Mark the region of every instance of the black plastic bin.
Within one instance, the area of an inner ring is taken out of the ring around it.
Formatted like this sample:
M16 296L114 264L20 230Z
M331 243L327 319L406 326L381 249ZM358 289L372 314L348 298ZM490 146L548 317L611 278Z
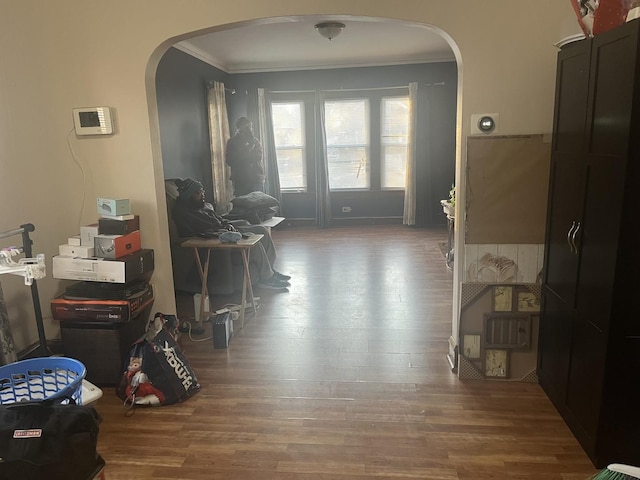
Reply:
M61 321L60 326L64 352L65 356L75 358L83 363L87 370L86 377L88 381L100 387L113 387L119 384L123 371L123 366L128 364L128 359L125 358L132 344L145 333L151 307L150 305L128 322L86 322Z

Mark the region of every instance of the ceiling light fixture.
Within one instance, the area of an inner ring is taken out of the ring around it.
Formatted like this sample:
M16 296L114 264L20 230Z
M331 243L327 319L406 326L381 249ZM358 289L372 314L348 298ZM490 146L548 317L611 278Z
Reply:
M345 24L338 22L323 22L315 25L316 31L323 37L331 41L335 37L339 35L345 27Z

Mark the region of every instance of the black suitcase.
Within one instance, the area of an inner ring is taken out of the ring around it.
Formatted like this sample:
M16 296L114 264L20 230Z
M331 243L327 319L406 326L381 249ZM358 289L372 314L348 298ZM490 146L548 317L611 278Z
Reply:
M51 401L19 403L0 406L0 480L91 480L105 463L96 451L99 428L99 417L94 407L68 404L55 404Z

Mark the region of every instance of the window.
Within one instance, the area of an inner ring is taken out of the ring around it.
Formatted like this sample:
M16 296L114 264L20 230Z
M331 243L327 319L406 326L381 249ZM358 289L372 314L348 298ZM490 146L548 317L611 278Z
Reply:
M409 143L411 104L406 87L341 92L323 92L330 95L320 107L324 113L324 137L316 131L316 94L305 92L276 92L271 95L271 109L281 190L289 193L315 191L315 166L323 162L325 158L315 158L318 153L324 151L326 155L329 189L333 191L360 191L364 192L397 191L405 188ZM325 141L324 149L315 149L315 139L323 137Z
M405 189L406 167L408 153L410 106L409 97L384 97L381 103L381 189Z
M278 166L281 191L307 191L307 184L304 121L304 104L300 102L271 103L277 162Z
M329 180L330 190L361 189L366 189L370 188L369 137L369 105L367 99L348 99L325 101L325 125Z

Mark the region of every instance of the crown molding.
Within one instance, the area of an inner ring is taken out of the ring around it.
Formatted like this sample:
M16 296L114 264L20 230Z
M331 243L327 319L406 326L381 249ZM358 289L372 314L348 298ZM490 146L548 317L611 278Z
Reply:
M227 67L223 65L215 58L210 55L206 52L196 47L188 41L183 41L173 45L173 47L181 51L206 63L228 74L234 73L227 68Z

